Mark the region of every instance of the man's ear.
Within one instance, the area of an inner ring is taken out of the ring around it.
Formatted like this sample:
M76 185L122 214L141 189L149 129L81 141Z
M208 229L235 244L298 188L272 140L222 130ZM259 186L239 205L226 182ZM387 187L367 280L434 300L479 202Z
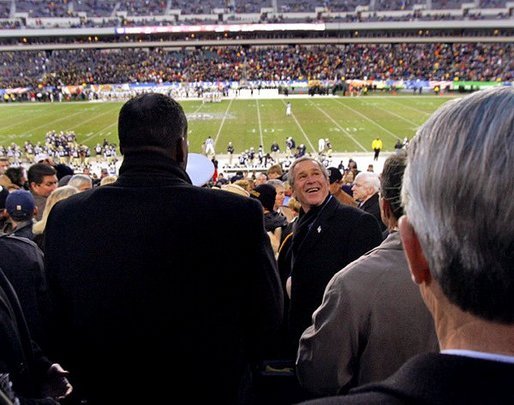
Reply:
M407 216L403 215L399 220L399 225L400 235L411 275L412 280L417 284L429 283L431 279L431 276L427 260L423 252L417 235L414 229L410 223Z
M387 200L383 198L379 198L380 215L381 215L382 222L387 226L389 225L389 219L391 216L391 209L390 202Z
M181 137L176 141L175 150L175 160L185 171L186 165L187 167L188 150L187 139L186 141L185 137Z

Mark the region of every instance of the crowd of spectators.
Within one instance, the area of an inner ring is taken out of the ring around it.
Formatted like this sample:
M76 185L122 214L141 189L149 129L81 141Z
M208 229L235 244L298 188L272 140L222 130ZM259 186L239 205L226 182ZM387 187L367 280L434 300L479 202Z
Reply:
M181 10L183 14L210 14L213 9L222 9L237 13L258 13L264 8L272 8L274 3L270 0L231 1L217 0L195 0L189 1L169 0L110 0L106 1L92 0L55 0L50 2L33 0L17 0L10 3L3 3L0 15L4 18L8 18L13 9L17 12L27 13L31 17L67 17L83 13L91 17L108 17L113 15L117 12L125 12L129 15L134 16L163 15L168 13L172 10ZM277 12L313 12L318 8L322 8L337 12L353 12L359 7L375 11L385 11L412 10L416 8L439 9L460 9L464 3L470 3L463 0L437 0L430 2L423 0L331 0L304 0L300 1L288 0L276 0ZM506 0L480 0L475 6L482 8L506 8Z
M128 83L197 82L239 81L243 79L250 81L329 80L347 79L390 80L442 80L507 81L512 80L514 73L512 64L514 49L512 44L486 43L441 43L405 44L358 44L315 46L261 47L217 47L197 49L166 50L159 48L153 50L143 49L96 50L92 49L19 52L0 52L0 88L28 87Z
M52 27L67 27L72 28L158 25L174 25L178 23L196 24L201 23L219 23L221 18L225 21L280 22L343 21L351 22L366 21L455 19L510 18L507 0L482 0L471 3L465 0L396 0L392 1L378 0L304 0L300 1L288 0L279 0L275 3L270 0L251 0L247 1L201 0L184 1L174 0L55 0L50 2L35 0L17 0L0 4L0 19L7 19L0 24L3 29L30 28L44 28L49 26L41 20L50 19Z

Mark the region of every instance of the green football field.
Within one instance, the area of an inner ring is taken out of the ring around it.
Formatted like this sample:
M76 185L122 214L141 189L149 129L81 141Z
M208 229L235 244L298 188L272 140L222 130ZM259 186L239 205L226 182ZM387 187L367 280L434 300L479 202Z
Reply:
M398 138L412 138L416 130L434 111L451 97L402 95L404 96L316 97L261 99L226 99L219 103L204 103L200 100L186 100L181 103L188 117L190 152L200 153L202 144L209 135L214 139L217 154L224 154L229 140L234 144L236 155L253 146L256 150L262 143L265 152L269 152L271 143L276 141L283 152L286 137L292 136L298 145L304 143L307 147L307 152L317 152L318 138L330 138L334 152L370 152L373 138L378 136L382 139L385 151L392 151ZM0 105L0 144L6 146L13 142L22 145L27 140L43 142L47 131L75 131L78 142L93 147L104 140L117 144L117 115L123 103L119 102L69 102L65 103L17 103ZM286 116L285 112L287 100L292 103L292 116Z

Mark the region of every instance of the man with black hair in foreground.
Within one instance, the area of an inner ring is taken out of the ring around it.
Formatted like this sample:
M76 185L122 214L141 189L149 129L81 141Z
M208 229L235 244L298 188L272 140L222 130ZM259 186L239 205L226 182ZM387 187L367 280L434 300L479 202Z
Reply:
M120 149L124 156L118 179L113 183L74 195L54 206L46 227L46 266L51 291L57 308L55 341L63 362L76 377L76 387L90 404L133 404L210 403L237 404L245 401L244 389L249 366L263 356L282 320L283 296L269 239L264 230L262 208L257 200L230 193L193 186L185 170L188 156L186 116L181 106L171 98L157 93L149 93L132 98L121 107L118 126ZM231 246L231 257L219 254L220 246Z

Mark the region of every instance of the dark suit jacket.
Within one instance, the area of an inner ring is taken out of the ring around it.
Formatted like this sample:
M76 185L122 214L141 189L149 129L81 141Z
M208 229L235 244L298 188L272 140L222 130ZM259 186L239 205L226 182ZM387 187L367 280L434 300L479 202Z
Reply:
M360 206L359 208L371 214L376 218L378 222L382 232L386 230L386 225L382 222L381 218L379 200L379 195L380 194L376 193L373 195Z
M15 291L2 270L0 268L0 375L9 374L9 378L13 383L13 390L15 394L22 403L39 404L55 404L58 403L50 398L41 398L41 386L47 371L51 364L49 360L44 356L38 346L33 342Z
M54 206L45 231L46 245L45 256L50 288L58 309L55 339L58 353L91 403L147 403L166 404L184 401L205 403L214 398L221 403L235 403L245 369L251 360L259 357L281 322L283 298L269 238L264 231L262 208L257 200L191 185L188 175L171 160L156 154L151 156L135 154L125 157L117 182L70 197Z
M12 235L2 235L0 238L0 262L4 273L15 290L25 316L31 335L37 343L46 350L48 344L46 331L47 327L49 311L48 293L47 282L44 267L44 255L37 245L32 241L26 238Z
M450 405L480 405L490 404L501 405L509 405L514 403L514 364L445 354L423 354L413 358L403 365L397 372L387 379L378 383L373 383L351 390L349 395L322 398L301 403L307 405L327 405L360 404L364 405L383 404L427 404Z
M331 197L312 225L310 230L295 257L291 254L292 246L297 230L293 231L293 242L280 255L288 256L289 263L284 264L290 266L292 279L291 300L289 304L289 326L293 355L295 356L301 334L311 324L312 314L321 303L325 287L335 273L360 256L381 243L382 237L378 224L372 216L359 209L341 204L336 198ZM279 258L282 266L285 260ZM285 270L281 269L282 275Z

